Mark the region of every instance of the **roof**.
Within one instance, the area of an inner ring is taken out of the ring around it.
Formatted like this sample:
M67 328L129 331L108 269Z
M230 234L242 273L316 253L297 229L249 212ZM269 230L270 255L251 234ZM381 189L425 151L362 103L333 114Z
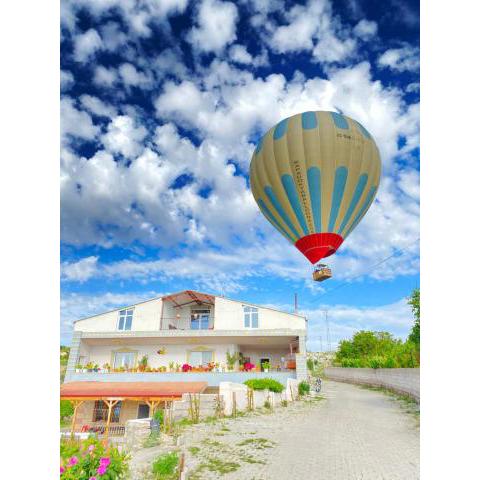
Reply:
M161 297L163 301L171 301L176 307L180 307L188 304L195 303L199 305L204 304L214 304L215 296L191 290L186 290L184 291Z
M83 382L72 382L61 384L60 394L61 398L90 398L94 399L114 397L115 398L172 398L174 397L181 398L184 393L201 393L207 388L207 382L114 382L87 381Z

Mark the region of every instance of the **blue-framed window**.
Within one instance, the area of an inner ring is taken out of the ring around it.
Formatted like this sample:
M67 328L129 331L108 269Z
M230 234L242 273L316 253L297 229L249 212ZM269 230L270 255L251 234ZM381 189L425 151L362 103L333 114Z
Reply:
M258 328L259 323L258 320L258 308L249 306L245 306L243 307L244 311L244 327L247 328Z
M134 309L132 308L133 309L128 309L120 310L119 313L118 326L118 330L127 331L131 330L132 326L133 317L133 313Z
M210 310L192 309L191 314L191 321L190 328L194 330L201 330L209 328L210 314Z

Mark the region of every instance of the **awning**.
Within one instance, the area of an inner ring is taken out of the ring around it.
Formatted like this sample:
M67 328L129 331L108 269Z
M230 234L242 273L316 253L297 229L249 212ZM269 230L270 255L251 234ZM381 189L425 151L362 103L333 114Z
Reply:
M209 304L213 305L215 301L215 297L211 295L195 291L189 290L184 291L162 297L162 301L171 301L176 307L180 307L184 305L195 303L199 305L204 304Z
M104 382L87 381L83 382L71 382L62 384L60 395L62 399L105 399L109 398L138 400L153 399L163 400L181 398L184 393L202 393L207 387L207 382Z

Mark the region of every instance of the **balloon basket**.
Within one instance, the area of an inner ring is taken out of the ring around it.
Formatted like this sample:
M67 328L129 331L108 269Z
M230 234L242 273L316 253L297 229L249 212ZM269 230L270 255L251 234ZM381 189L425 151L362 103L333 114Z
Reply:
M313 272L313 280L317 282L321 282L326 280L332 277L332 272L331 270L328 266L321 264L317 266L316 266Z

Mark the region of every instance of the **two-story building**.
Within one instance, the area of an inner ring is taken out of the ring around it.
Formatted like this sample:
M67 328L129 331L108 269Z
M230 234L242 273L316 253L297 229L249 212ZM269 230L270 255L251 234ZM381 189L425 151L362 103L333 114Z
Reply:
M186 392L214 391L222 381L241 383L250 378L271 377L285 384L288 378L306 378L306 318L300 315L194 291L188 290L75 321L70 354L64 383L61 390L61 397L84 403L78 413L78 425L95 423L105 420L108 399L116 399L111 420L122 424L126 419L147 417L152 403L179 398Z

